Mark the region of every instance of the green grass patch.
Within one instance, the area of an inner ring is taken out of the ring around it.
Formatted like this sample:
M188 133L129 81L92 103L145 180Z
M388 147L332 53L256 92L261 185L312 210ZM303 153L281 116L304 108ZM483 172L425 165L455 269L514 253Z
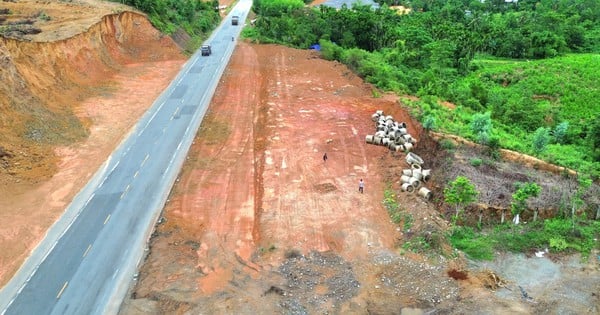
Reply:
M454 227L449 236L451 244L456 248L463 251L469 258L477 260L490 260L494 258L494 251L525 252L531 250L539 250L547 248L553 252L580 252L584 258L588 257L594 247L598 248L600 246L596 240L600 235L600 222L596 221L577 219L573 222L569 219L556 218L529 224L516 226L511 224L500 225L477 233L472 227L460 226Z

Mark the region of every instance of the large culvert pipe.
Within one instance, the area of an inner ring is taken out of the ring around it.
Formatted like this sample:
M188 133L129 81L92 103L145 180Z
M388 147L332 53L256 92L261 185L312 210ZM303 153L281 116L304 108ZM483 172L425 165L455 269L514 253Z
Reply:
M412 143L406 143L404 144L406 151L408 151L412 150L413 146Z
M396 144L394 147L394 151L396 152L400 152L405 150L404 146L400 144L401 145Z
M423 176L421 170L422 169L413 169L412 172L412 177L413 177L419 180L422 180Z
M419 156L411 152L407 154L406 159L407 163L412 165L413 164L420 164L418 165L424 164L424 163L423 159Z
M421 173L422 173L423 181L429 181L431 176L431 170L429 169L425 169L427 170L422 170Z
M377 110L376 113L377 115L381 116L385 115L384 114L383 110Z
M415 189L414 186L413 186L408 183L403 183L401 186L402 190L407 192L412 193L414 190Z
M367 144L373 144L374 138L373 140L374 136L372 135L366 135L365 140Z
M380 116L376 113L375 113L370 117L372 117L372 121L377 122L379 117Z
M424 198L425 199L430 200L432 196L432 192L428 189L425 187L421 187L418 192L418 195Z
M417 179L413 177L410 177L408 183L414 186L415 188L419 188L421 184L421 182Z
M403 175L411 177L412 175L412 169L405 169L402 171L402 175Z
M373 138L373 144L377 145L381 145L382 137L380 137L376 135Z
M409 183L411 177L410 176L402 175L400 178L401 182L404 183Z

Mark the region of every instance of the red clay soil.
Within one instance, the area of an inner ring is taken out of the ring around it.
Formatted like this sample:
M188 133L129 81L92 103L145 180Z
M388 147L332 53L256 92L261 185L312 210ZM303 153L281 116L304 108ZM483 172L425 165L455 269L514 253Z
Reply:
M119 4L97 3L93 1L39 3L35 1L23 0L4 4L23 18L41 11L49 15L52 20L35 22L44 32L23 40L0 38L0 54L2 65L0 69L0 145L7 154L0 159L0 221L5 222L0 227L0 286L6 283L45 235L48 228L57 220L74 197L176 74L185 60L179 49L169 37L165 37L152 27L146 17L130 12L116 14Z
M395 97L372 98L373 89L341 64L320 59L316 52L291 49L277 46L240 43L226 71L164 212L165 223L159 225L151 244L151 252L140 274L140 281L132 294L136 299L129 301L124 314L150 311L146 300L158 300L160 312L178 312L192 309L199 300L230 291L231 283L242 274L260 279L289 258L317 252L335 254L346 261L363 261L374 253L392 251L401 235L382 205L384 186L390 154L385 148L365 145L365 135L375 132L371 114L380 109L406 123L414 136L418 138L420 131L398 104ZM355 265L357 269L369 269L356 275L366 282L377 281L376 270ZM232 313L248 310L247 306L227 304ZM358 183L361 178L365 181L364 195L358 192ZM247 290L260 295L262 288L256 288L258 281ZM257 304L252 307L262 311L278 309ZM420 202L413 194L409 204ZM418 216L427 217L431 214L424 211ZM415 302L414 298L407 297L404 301ZM326 162L322 157L326 152L328 157Z

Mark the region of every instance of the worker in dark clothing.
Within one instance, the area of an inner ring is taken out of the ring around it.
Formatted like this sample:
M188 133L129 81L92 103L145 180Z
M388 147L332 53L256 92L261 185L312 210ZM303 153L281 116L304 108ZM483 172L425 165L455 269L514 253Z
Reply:
M328 158L328 157L326 152L323 156L323 161L326 162Z

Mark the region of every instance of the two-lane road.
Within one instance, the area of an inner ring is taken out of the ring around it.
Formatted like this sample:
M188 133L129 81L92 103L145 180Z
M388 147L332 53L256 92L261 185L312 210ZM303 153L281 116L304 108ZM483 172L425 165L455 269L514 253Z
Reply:
M212 56L200 56L199 52L192 57L169 87L163 92L125 140L73 201L63 216L9 284L0 292L0 314L97 314L116 313L143 255L148 239L210 102L213 93L235 46L231 38L238 36L243 24L232 26L230 17L237 14L244 22L251 5L251 0L241 0L207 42L212 46Z

